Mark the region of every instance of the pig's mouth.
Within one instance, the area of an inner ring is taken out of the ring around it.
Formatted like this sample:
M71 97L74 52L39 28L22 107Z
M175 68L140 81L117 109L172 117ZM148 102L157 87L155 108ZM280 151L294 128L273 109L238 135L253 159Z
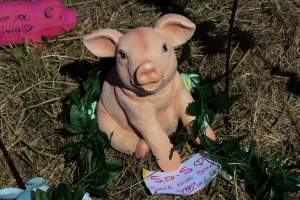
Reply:
M135 84L133 84L134 87L138 89L136 90L141 90L148 94L152 94L154 93L163 87L164 84L167 80L168 79L164 77L158 81L152 82L150 82L146 84L139 84L135 82Z
M155 91L158 87L159 86L161 81L157 81L155 82L151 82L141 85L138 86L141 87L146 91Z
M155 81L144 84L140 84L134 79L130 81L132 86L136 88L138 91L142 91L141 90L148 93L148 92L151 93L155 92L159 87L163 79L159 80L160 81Z

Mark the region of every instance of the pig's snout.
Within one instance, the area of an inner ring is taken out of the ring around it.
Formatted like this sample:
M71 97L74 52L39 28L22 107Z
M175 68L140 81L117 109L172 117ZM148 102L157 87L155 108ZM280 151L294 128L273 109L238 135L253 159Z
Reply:
M139 67L138 68L136 72L136 80L139 85L144 86L154 84L159 82L162 78L162 74L160 70L152 63L145 63Z

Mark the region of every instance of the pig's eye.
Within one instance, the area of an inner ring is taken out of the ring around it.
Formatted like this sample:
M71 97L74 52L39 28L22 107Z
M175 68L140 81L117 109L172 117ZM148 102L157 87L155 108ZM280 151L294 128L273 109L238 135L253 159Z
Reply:
M127 57L126 53L122 50L119 50L118 52L119 56L123 59L127 58Z
M162 46L162 52L167 52L168 50L167 42L166 44L165 42Z

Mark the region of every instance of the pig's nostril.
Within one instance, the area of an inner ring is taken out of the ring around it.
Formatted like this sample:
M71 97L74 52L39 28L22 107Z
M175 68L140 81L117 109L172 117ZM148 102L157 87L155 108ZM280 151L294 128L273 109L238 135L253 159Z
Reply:
M161 79L161 75L158 70L154 67L150 66L142 66L137 70L136 77L137 83L140 85L144 85L146 84L159 82Z

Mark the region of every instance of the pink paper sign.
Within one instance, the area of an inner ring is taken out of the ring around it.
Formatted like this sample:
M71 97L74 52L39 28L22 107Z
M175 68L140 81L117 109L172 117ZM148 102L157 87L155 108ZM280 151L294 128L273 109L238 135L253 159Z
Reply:
M184 162L182 164L179 170L170 173L150 171L143 169L143 176L145 184L152 194L168 194L183 195L185 196L193 194L205 187L221 170L221 165L215 162L210 160L201 154L196 154Z
M59 35L63 34L69 31L75 27L77 15L75 9L69 9L65 7L61 0L8 0L3 2L0 1L0 46L4 45L15 44L20 44L26 40L34 43L38 43L42 41L42 38L52 38Z

